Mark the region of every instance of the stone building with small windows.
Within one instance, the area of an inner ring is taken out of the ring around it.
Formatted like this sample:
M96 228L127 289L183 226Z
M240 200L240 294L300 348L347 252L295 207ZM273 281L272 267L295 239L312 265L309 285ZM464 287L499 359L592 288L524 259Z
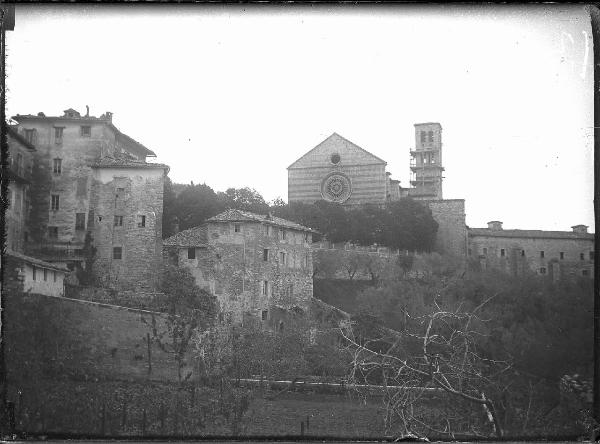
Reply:
M468 228L469 245L468 250L469 257L483 269L492 268L517 276L529 273L550 277L555 281L567 277L581 276L593 278L594 264L594 234L588 233L586 225L577 225L572 227L572 231L549 231L537 230L503 229L501 221L490 221L487 228Z
M280 311L306 312L313 294L312 278L313 268L311 248L313 229L280 218L231 209L209 219L203 225L180 232L163 241L163 257L170 263L189 269L199 286L216 295L225 320L235 323L242 323L249 318L272 324Z
M146 162L148 157L156 157L154 152L120 131L112 122L112 113L107 112L99 117L84 115L70 108L61 116L47 116L43 113L14 116L19 137L35 147L31 189L31 207L28 239L24 246L26 254L72 269L82 267L85 261L83 257L86 235L91 234L98 254L93 266L106 285L118 289L152 286L161 260L162 211L164 178L169 168L164 165Z
M5 245L8 250L19 252L24 252L24 243L28 241L29 233L30 189L32 181L33 159L35 147L30 143L12 127L5 125L8 144L8 164L3 175L3 179L8 181L7 185L5 218L6 238Z

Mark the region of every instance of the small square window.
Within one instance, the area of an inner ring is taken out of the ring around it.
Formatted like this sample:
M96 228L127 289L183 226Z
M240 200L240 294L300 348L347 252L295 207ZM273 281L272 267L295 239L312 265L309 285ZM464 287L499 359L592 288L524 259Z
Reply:
M125 188L121 187L117 187L119 188L116 188L117 193L123 193L125 192Z
M59 210L60 206L60 196L58 195L53 195L55 194L51 195L51 208L54 212L55 211Z
M53 174L57 175L61 175L62 171L62 161L60 158L57 158L53 159Z
M54 226L49 226L48 229L48 237L51 239L57 239L58 237L58 227Z
M585 269L586 270L582 270L582 276L589 276L589 270Z
M545 275L547 270L546 269L545 267L541 267L539 270L540 274L541 274Z
M122 258L122 247L113 247L113 259L117 260L121 260Z
M564 260L564 252L560 252L559 255L561 260Z
M589 260L592 261L594 260L594 251L590 251L589 254Z
M87 126L81 126L80 129L80 135L83 137L91 137L91 126Z
M119 226L123 226L123 216L114 216L114 225L115 227Z
M584 253L580 253L580 260L585 260L585 255Z
M188 259L195 259L196 257L196 249L193 247L187 249L187 255Z
M267 262L269 259L269 249L263 249L263 261Z
M540 251L540 258L544 258L545 257L545 253L542 249L542 251Z
M235 225L234 223L234 232L236 233L240 233L241 231L241 224L236 223Z
M501 257L505 257L506 255L505 253L505 249L501 249Z
M267 320L268 316L268 310L262 310L261 317L262 320L265 321Z
M138 215L138 227L141 228L145 227L146 225L146 216L144 215Z
M483 255L487 255L488 250L486 250L488 249L484 247L483 250Z
M524 257L525 257L525 250L521 250L521 256Z

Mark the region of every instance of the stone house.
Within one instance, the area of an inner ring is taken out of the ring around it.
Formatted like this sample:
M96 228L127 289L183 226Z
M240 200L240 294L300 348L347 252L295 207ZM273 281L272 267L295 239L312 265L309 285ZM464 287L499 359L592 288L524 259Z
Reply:
M27 256L15 251L6 251L2 261L3 275L2 291L14 294L21 292L28 292L50 296L64 296L64 282L65 276L69 273L68 269L58 265Z
M580 276L593 278L594 260L594 234L588 233L586 225L577 225L572 227L572 231L556 231L503 229L501 221L490 221L487 228L468 228L468 235L469 244L468 251L469 257L478 262L482 269L492 268L506 272L516 276L528 273L535 273L542 276L549 276L555 281L568 276Z
M154 152L120 131L112 122L112 113L107 112L99 117L90 116L89 111L83 116L74 109L67 109L62 116L30 115L17 115L12 118L18 122L18 135L36 148L33 166L33 181L31 187L31 214L29 226L29 238L25 245L25 253L72 269L83 266L85 240L88 233L92 234L98 257L95 263L106 285L116 288L151 287L161 259L162 201L164 177L169 168L164 165L146 162L147 157L156 157Z
M33 158L35 147L19 134L15 128L6 125L8 145L8 166L3 172L3 178L8 180L6 199L7 204L5 214L6 240L5 244L7 249L23 253L25 244L29 236L28 227L30 203L30 188L32 180Z
M312 278L313 270L311 247L313 230L290 221L268 215L261 215L239 210L231 209L209 219L203 225L179 232L163 242L163 255L167 261L190 270L198 285L216 295L220 305L222 318L232 323L243 323L248 317L268 324L282 317L274 315L282 311L306 312L313 294ZM279 319L277 327L284 327Z

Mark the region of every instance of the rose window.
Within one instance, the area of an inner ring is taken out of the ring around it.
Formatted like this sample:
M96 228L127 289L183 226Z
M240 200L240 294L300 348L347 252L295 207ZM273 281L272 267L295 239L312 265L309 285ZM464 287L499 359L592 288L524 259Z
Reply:
M351 196L351 184L349 178L340 173L333 173L325 178L322 184L322 195L325 200L340 203L344 202Z

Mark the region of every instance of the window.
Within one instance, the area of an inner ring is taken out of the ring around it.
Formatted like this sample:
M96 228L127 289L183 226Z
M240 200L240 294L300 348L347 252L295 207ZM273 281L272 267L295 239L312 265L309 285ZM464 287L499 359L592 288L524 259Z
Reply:
M58 237L58 227L54 226L49 226L48 229L48 237L51 239L57 239Z
M195 259L196 257L196 249L193 247L189 248L188 247L187 254L188 259Z
M56 282L57 282L57 275L56 271L53 271L53 281Z
M487 248L484 247L483 250L483 255L487 255Z
M86 214L84 213L76 213L76 217L75 228L77 230L85 230L85 222Z
M426 133L425 131L421 131L420 134L420 139L421 143L425 143L426 141Z
M564 260L564 252L560 252L559 255L561 260Z
M546 274L546 270L547 271L545 267L541 267L539 270L540 274Z
M51 209L55 211L60 209L60 202L59 195L57 195L53 194L52 196L51 194Z
M268 296L268 294L269 282L266 280L263 281L262 289L262 293L264 296Z
M285 240L287 236L286 230L284 229L280 229L280 238L281 240Z
M23 157L21 153L17 153L16 160L15 171L16 169L17 173L21 175L22 173L22 171Z
M306 233L304 235L304 242L307 243L309 242L309 235L310 234Z
M63 127L54 127L55 134L55 144L59 145L60 144L62 143L63 133Z
M434 164L436 163L435 157L435 153L431 153L431 163Z
M91 137L91 126L81 126L80 129L80 135L83 137Z
M261 318L263 321L267 320L268 316L268 310L262 310L261 317Z
M542 249L542 251L540 251L540 258L544 258L545 257L545 253Z
M524 257L525 257L525 250L521 250L521 256Z
M37 271L35 266L32 266L32 278L35 282L36 278Z
M286 253L284 252L280 252L280 264L283 266L287 265L286 264Z
M47 269L44 268L43 271L43 280L46 281L47 281Z
M592 261L594 260L594 251L590 251L589 254L589 260Z
M585 269L587 270L582 270L582 276L589 276L589 270Z
M335 153L333 154L332 154L330 159L332 164L338 164L340 162L341 158L339 154Z
M125 192L125 188L121 187L117 187L119 188L116 188L117 193L123 193Z
M113 259L117 260L121 260L122 258L122 247L113 247Z
M269 259L269 249L263 249L263 261L267 262Z
M138 215L138 227L141 228L145 227L146 225L146 216L144 215Z
M53 173L56 175L61 175L62 171L62 161L60 158L57 158L53 159Z
M428 131L428 142L433 142L433 131Z
M309 253L307 253L305 257L305 267L308 268L309 266L310 257L309 259Z
M580 260L585 260L585 255L584 253L580 253Z
M241 224L237 223L235 224L234 225L234 232L236 233L240 233L241 231Z
M505 249L501 249L501 257L505 257L506 255Z
M34 144L35 140L35 129L25 129L24 132L24 136L28 143Z
M123 226L123 216L114 216L114 226L117 227Z
M94 211L92 210L90 210L88 214L88 227L90 228L94 227Z
M271 234L270 227L269 225L265 225L264 228L264 232L265 236L270 236Z

